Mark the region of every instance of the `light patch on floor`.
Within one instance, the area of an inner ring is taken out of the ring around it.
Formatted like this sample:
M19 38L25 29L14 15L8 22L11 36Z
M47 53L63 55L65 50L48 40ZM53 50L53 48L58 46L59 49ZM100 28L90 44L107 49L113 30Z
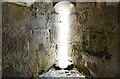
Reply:
M39 76L40 77L76 77L80 78L81 77L83 79L85 79L85 76L80 73L74 68L75 69L68 71L70 70L56 70L52 69L48 71L48 72L44 74Z

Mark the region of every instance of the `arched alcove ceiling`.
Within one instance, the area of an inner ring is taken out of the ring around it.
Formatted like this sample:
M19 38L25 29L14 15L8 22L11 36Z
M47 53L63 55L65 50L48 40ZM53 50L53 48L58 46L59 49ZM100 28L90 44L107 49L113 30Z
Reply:
M53 6L54 6L58 3L60 2L53 2ZM75 6L76 4L76 2L70 2Z
M66 1L60 1L62 2L58 2L54 7L56 13L62 12L59 10L63 10L64 7L64 10L67 9L65 10L70 11L71 15L73 13L75 13L74 4L70 3L72 2Z

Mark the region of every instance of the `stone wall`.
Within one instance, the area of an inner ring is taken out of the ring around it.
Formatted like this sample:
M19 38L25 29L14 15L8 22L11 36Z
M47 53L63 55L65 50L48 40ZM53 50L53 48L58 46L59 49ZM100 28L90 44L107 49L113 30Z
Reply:
M76 8L77 20L76 27L74 26L76 32L75 35L72 35L74 39L75 36L78 40L74 41L73 42L72 47L73 45L73 54L72 56L76 65L76 66L81 73L83 72L85 74L89 76L92 75L92 76L96 76L105 77L105 76L114 77L119 75L118 70L118 54L119 56L118 49L118 21L117 17L118 5L117 3L76 3Z
M2 4L0 0L0 77L2 77Z
M46 2L35 2L33 5L29 6L23 6L12 3L2 3L2 57L2 65L3 77L30 77L34 76L34 77L38 76L38 75L46 72L53 64L55 60L57 53L57 47L56 38L57 32L56 27L54 24L54 14L53 3L49 2L45 3ZM107 76L111 77L120 75L118 72L118 59L119 55L118 50L118 25L117 20L118 22L117 16L118 18L117 12L118 10L117 3L86 3L88 2L82 3L78 2L73 4L75 4L76 14L75 12L76 18L71 27L71 39L70 43L72 48L72 52L71 56L74 62L75 66L79 71L87 76L98 76L103 77Z
M2 14L3 12L2 19L3 20L2 22L3 26L2 31L2 48L3 46L2 53L2 58L3 62L2 65L3 73L3 77L25 77L37 76L42 73L47 71L52 65L54 61L55 55L55 54L53 51L55 47L53 43L54 41L53 35L54 35L53 30L52 32L53 24L52 20L53 18L51 13L53 6L52 8L52 3L47 3L43 2L39 3L35 3L32 5L28 7L23 6L11 3L7 3L5 2L3 3L2 4Z

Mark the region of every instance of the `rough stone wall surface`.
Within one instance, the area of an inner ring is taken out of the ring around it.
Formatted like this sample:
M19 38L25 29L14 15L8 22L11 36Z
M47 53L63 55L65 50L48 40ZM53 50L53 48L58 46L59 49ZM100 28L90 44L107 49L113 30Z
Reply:
M39 3L37 2L32 5L28 7L23 6L14 4L12 3L2 3L2 57L2 65L3 77L7 76L8 77L24 77L37 76L48 70L52 65L54 62L56 56L57 50L56 36L57 31L54 24L54 14L52 14L53 8L52 3L46 2L48 3L42 2ZM75 67L82 73L83 73L88 76L92 75L93 76L103 76L101 77L110 76L119 76L118 71L118 34L117 13L117 3L83 3L77 2L79 3L75 3L76 13L75 12L76 18L71 27L71 38L72 54L73 60L75 64Z
M0 77L2 77L2 4L0 0Z
M114 77L119 75L118 70L118 54L119 56L118 49L118 25L117 12L118 10L117 5L118 7L117 3L80 3L76 3L77 24L76 25L77 30L73 30L76 31L75 35L77 39L81 39L81 42L80 40L72 41L73 43L73 55L72 55L77 68L80 72L84 72L86 75L99 76L106 77L104 76ZM74 27L75 29L75 26Z
M35 3L32 5L28 7L23 6L5 2L3 3L2 4L2 14L3 12L2 21L3 19L2 24L2 46L3 46L2 51L2 61L3 61L2 65L3 73L3 77L25 77L38 76L38 74L41 74L50 68L53 63L54 59L54 53L51 51L55 49L52 49L51 50L52 42L51 42L53 39L52 40L51 29L53 23L52 22L51 12L53 7L52 8L52 3L44 3L46 2ZM53 47L54 48L54 44Z

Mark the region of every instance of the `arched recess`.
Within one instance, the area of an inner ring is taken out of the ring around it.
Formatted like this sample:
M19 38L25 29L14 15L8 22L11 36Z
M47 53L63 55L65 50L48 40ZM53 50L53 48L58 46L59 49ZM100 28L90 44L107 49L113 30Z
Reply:
M57 64L60 68L64 68L69 67L67 66L73 63L72 61L71 63L71 59L70 52L71 54L70 39L70 35L71 31L70 27L72 26L73 21L75 18L75 10L74 6L71 2L67 1L62 1L58 3L54 6L54 7L56 15L55 16L55 25L57 28L57 49L58 47L57 52L57 57L56 61L57 59Z

